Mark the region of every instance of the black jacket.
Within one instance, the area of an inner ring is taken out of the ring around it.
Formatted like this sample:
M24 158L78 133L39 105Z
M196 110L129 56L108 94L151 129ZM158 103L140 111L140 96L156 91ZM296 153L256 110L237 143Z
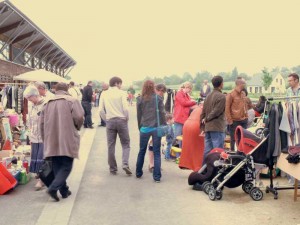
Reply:
M137 116L139 130L142 127L157 127L158 125L157 119L156 102L156 94L153 94L149 100L145 100L140 97L137 98ZM166 123L164 106L162 98L159 96L157 96L158 104L159 115L160 121L160 125L165 125Z
M92 87L89 85L88 85L84 87L82 96L82 100L83 102L87 102L91 103L92 102L92 98L93 92Z

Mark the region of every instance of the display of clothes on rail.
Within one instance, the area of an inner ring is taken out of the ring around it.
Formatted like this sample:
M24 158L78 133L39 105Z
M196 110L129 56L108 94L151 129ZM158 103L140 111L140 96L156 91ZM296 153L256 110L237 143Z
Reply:
M20 114L23 110L24 103L23 92L25 87L24 86L15 84L17 85L6 85L2 88L1 93L1 103L4 108L13 109L15 109L16 112Z
M173 90L171 89L167 89L167 99L165 103L165 111L171 113L173 113L174 108L174 104L175 94Z
M288 146L294 146L300 143L300 104L299 100L292 100L287 97L285 101L271 104L267 104L267 115L265 119L265 127L268 128L269 137L268 142L268 152L267 157L275 163L277 162L277 158L281 152L286 153L288 152Z

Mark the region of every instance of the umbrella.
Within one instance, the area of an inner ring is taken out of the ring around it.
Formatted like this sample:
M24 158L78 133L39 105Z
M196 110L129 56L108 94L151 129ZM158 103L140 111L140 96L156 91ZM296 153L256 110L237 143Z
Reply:
M68 81L62 77L60 76L45 70L35 70L33 71L27 72L20 75L16 76L13 77L14 80L31 81L36 81L53 82L61 82L68 83Z

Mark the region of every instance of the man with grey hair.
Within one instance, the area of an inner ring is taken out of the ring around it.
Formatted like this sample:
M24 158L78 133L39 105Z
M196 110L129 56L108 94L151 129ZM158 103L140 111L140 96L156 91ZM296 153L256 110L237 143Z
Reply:
M41 131L41 136L44 143L44 158L51 158L54 178L48 189L48 193L52 199L56 201L60 200L57 194L58 190L63 198L70 197L71 193L66 182L67 179L72 170L74 158L78 158L78 155L80 143L80 138L79 131L83 123L84 112L79 100L74 98L68 94L68 85L65 83L58 83L56 86L56 92L54 98L50 99L48 103L45 106L41 114L39 126Z
M249 103L248 99L242 94L242 90L246 88L246 83L245 79L241 77L237 77L236 81L235 82L236 86L231 92L227 94L226 99L225 113L226 119L230 129L230 148L233 152L235 149L235 138L234 136L236 127L240 125L241 126L246 129L247 129L248 117L248 109L252 108L251 103Z
M36 86L40 94L45 100L47 102L54 97L54 94L47 90L46 86L44 82L37 81L36 83L35 81L35 86Z

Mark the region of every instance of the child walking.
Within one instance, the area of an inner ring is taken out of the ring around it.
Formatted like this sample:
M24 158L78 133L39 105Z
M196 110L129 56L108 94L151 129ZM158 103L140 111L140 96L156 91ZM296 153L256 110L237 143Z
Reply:
M167 144L165 154L165 158L166 160L170 160L170 155L171 149L173 142L174 138L174 134L173 125L174 121L173 116L172 114L167 114L166 116L166 120L168 127L168 134L166 136L166 142Z

